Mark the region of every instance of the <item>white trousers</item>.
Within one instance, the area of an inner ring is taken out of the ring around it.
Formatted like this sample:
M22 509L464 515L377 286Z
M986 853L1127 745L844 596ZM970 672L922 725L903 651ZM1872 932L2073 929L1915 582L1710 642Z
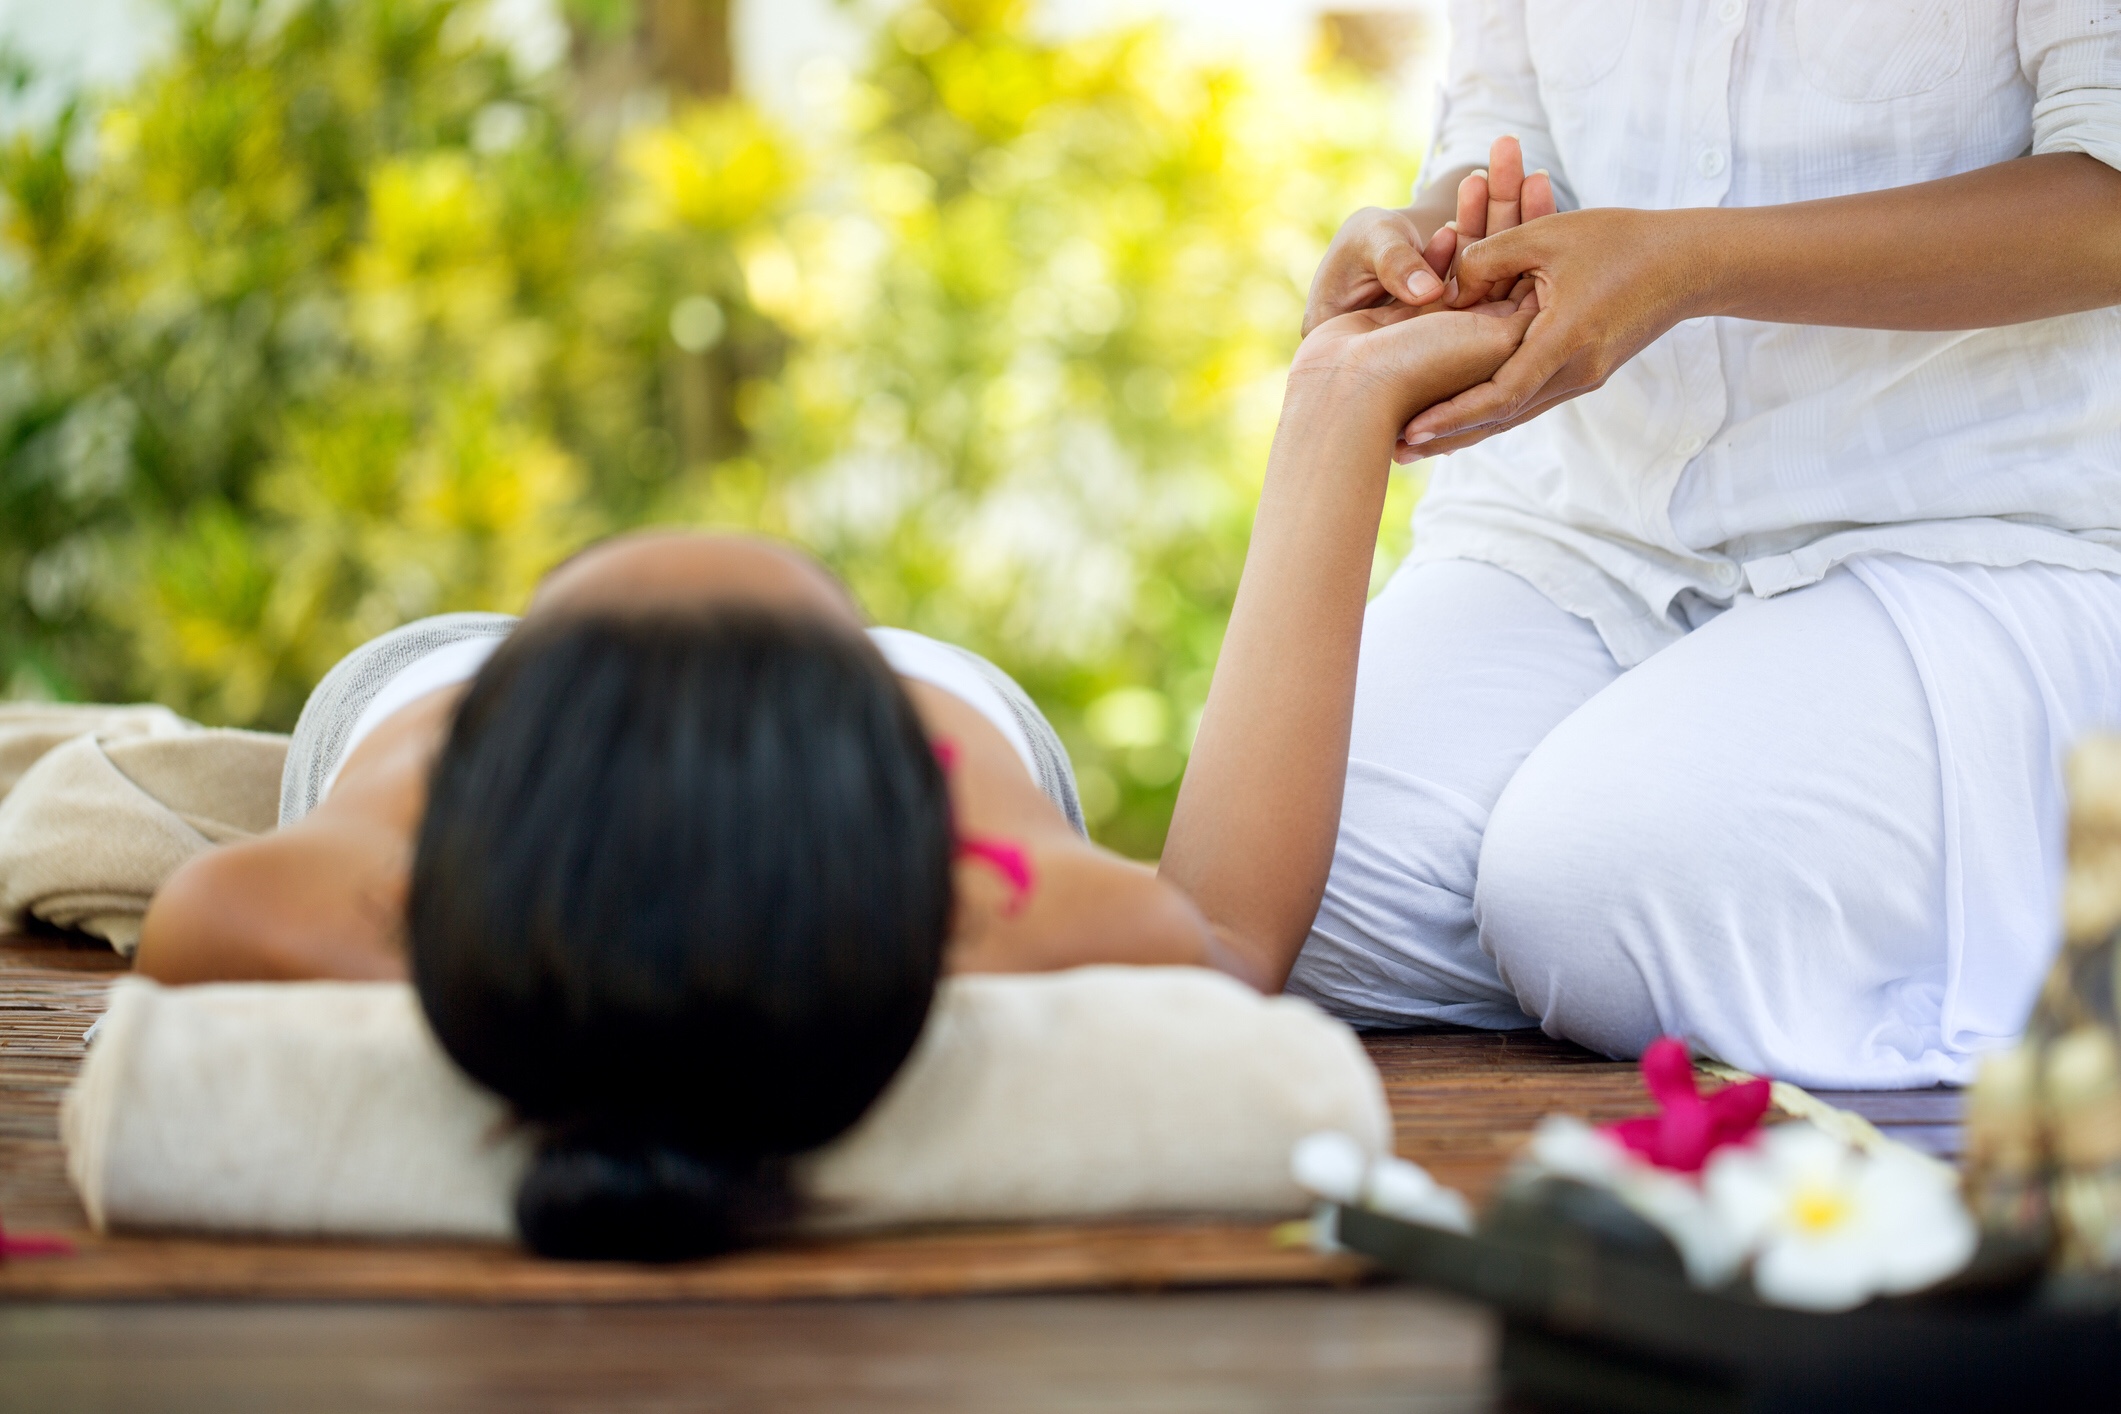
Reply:
M1506 571L1467 561L1410 566L1393 579L1366 617L1343 817L1326 898L1288 987L1361 1026L1439 1021L1498 1028L1529 1024L1613 1055L1633 1055L1664 1033L1746 1069L1814 1086L1884 1087L1966 1082L1980 1053L2008 1044L2022 1027L2056 946L2065 812L2060 762L2081 733L2121 723L2121 577L2033 565L1994 569L1882 556L1851 561L1817 584L1770 599L1743 598L1643 664L1623 672L1591 628Z

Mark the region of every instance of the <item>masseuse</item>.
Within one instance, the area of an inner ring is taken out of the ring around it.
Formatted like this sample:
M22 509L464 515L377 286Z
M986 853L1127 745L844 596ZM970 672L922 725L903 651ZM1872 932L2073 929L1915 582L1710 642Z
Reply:
M1280 878L1255 880L1256 926L1284 939L1292 989L1361 1024L1527 1025L1620 1055L1674 1032L1732 1063L1813 1084L1894 1086L1958 1080L2020 1029L2054 948L2062 845L2059 761L2074 737L2121 720L2121 124L2121 10L2108 0L1461 0L1432 183L1409 209L1351 217L1314 286L1310 322L1380 301L1465 304L1530 278L1541 312L1495 379L1413 419L1397 451L1402 460L1441 453L1416 516L1413 557L1366 612L1331 866L1292 855ZM1217 803L1208 772L1188 781L1173 838ZM1246 737L1211 701L1201 740ZM1244 833L1283 822L1233 819L1221 827L1235 859ZM1212 871L1212 858L1166 858L1167 874Z

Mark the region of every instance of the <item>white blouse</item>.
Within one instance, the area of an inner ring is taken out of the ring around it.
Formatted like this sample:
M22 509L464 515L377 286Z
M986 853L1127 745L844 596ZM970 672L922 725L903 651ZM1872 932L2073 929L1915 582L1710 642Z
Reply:
M1596 391L1436 464L1416 517L1416 559L1476 559L1510 569L1594 624L1623 665L1641 661L1739 592L1769 595L1814 582L1851 555L1890 552L1935 561L2001 566L2029 562L2121 573L2121 307L1987 330L1920 333L1782 325L1727 318L1690 319L1659 338ZM2032 153L2081 152L2121 169L2121 5L2112 0L1453 0L1454 47L1430 173L1483 164L1492 138L1519 135L1529 169L1550 169L1561 205L1678 208L1782 203L1914 184ZM2013 241L2008 219L1986 219L1972 234L2008 262Z

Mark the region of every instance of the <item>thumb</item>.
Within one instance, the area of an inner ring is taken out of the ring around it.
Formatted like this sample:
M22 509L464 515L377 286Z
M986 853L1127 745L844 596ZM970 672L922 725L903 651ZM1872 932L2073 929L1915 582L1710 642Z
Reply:
M1453 304L1462 308L1486 299L1497 290L1508 291L1513 287L1518 277L1539 268L1544 262L1538 234L1523 225L1471 243L1458 252L1457 291Z
M1443 295L1444 288L1419 243L1419 233L1398 223L1380 224L1370 232L1368 256L1371 269L1379 282L1394 299L1415 306L1431 303Z

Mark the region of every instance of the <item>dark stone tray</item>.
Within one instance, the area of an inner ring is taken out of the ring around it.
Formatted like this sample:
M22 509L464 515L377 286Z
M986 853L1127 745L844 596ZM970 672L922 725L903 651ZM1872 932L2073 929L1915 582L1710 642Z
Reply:
M1505 1320L1499 1374L1512 1399L1539 1408L1603 1411L1860 1411L1864 1414L2121 1409L2121 1292L2107 1284L2025 1281L1918 1297L1879 1300L1847 1313L1827 1315L1763 1305L1747 1291L1711 1292L1694 1288L1676 1272L1613 1250L1590 1232L1550 1234L1537 1243L1455 1235L1353 1208L1337 1209L1340 1242L1407 1279L1471 1297L1497 1307Z

